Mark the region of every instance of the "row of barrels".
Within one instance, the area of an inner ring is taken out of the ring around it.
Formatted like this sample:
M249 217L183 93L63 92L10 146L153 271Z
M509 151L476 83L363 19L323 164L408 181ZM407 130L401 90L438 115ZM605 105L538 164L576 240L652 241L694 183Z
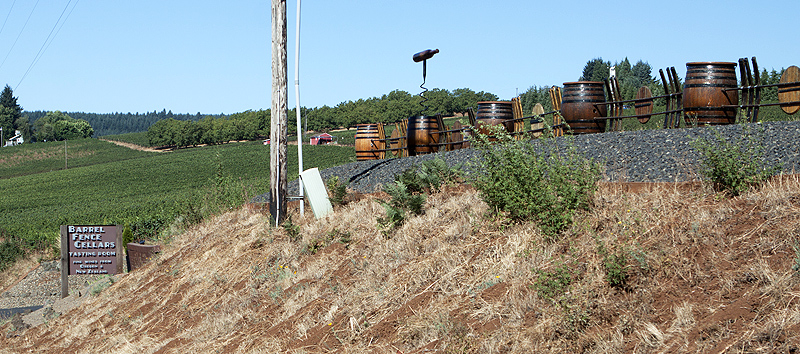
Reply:
M513 135L523 133L524 122L520 119L514 119L515 115L511 101L487 101L479 102L477 111L471 120L472 126L462 126L460 122L456 122L450 127L446 126L440 117L434 116L415 116L396 124L390 138L386 138L382 124L360 124L356 126L355 144L357 160L372 160L385 158L389 152L396 156L412 156L459 149L469 147L470 142L468 138L473 132L473 125L479 133L491 135L490 126L502 126L504 130ZM543 130L544 126L540 118L531 118L532 127ZM517 111L517 116L521 115L521 106Z
M737 88L736 63L724 62L688 62L682 98L684 119L687 125L715 125L734 124L737 113L736 105L739 99ZM357 126L356 141L356 154L358 160L383 159L386 152L405 150L409 156L436 152L455 143L441 141L442 134L453 131L442 125L441 120L433 116L416 116L408 119L406 135L402 138L405 145L387 147L386 140L397 141L397 140L381 138L382 128L379 124L363 124ZM564 82L560 108L561 115L573 134L588 134L605 132L608 112L604 82L593 81ZM503 125L508 133L520 132L521 126L519 119L514 119L512 104L508 101L479 102L474 124L482 134L488 134L488 126Z
M436 116L414 116L396 127L391 138L386 138L382 131L382 124L360 124L356 126L355 144L356 156L358 161L381 159L386 157L387 152L400 156L412 156L438 152L444 144L440 141L444 135L443 131L444 126ZM408 127L402 135L398 130L403 125Z
M686 78L683 86L682 105L684 119L687 125L722 125L735 123L739 98L737 87L736 63L728 62L687 62ZM561 114L574 134L600 133L606 131L606 119L597 119L607 117L607 104L604 92L604 83L595 81L564 82Z

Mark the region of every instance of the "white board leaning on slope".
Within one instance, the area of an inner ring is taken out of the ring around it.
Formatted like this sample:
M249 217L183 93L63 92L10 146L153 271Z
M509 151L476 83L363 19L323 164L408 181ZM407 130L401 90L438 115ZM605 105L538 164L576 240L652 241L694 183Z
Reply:
M318 168L312 168L300 173L300 177L303 183L303 188L316 219L323 217L332 211L332 206L329 200L327 190L319 172Z

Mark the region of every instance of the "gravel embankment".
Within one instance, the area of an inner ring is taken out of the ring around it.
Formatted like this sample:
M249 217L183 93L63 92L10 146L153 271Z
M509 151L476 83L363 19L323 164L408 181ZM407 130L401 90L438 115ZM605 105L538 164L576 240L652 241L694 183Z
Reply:
M557 139L557 145L563 149L571 138L577 153L605 164L604 180L630 182L680 182L700 179L697 172L699 167L698 153L690 144L697 139L715 141L714 130L729 141L738 141L745 130L749 130L764 148L764 157L769 164L783 163L783 173L793 173L800 170L800 122L771 122L760 124L739 124L727 126L621 132L583 135ZM441 158L451 165L466 164L479 158L479 153L471 148L454 151L404 158L356 162L321 170L323 181L335 175L342 181L347 181L350 189L364 193L375 192L384 184L392 182L396 174L430 159ZM297 182L291 181L287 190L290 195L297 195ZM254 202L266 202L270 198L268 193L255 198ZM532 144L541 144L541 141L534 140Z
M61 282L60 261L52 261L48 262L43 262L35 269L28 274L14 286L0 295L0 309L40 306L51 304L61 298ZM68 277L70 293L79 291L96 282L106 276L98 275L72 275Z

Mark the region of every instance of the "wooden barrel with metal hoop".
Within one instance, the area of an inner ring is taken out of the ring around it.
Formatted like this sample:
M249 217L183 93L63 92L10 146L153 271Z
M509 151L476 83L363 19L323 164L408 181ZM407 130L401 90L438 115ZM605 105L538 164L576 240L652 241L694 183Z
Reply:
M477 103L476 123L478 129L481 134L489 135L489 126L499 125L503 125L508 133L514 132L514 124L506 121L513 119L513 112L512 103L509 101L482 101Z
M735 123L735 119L738 111L736 107L722 107L736 105L739 99L737 90L725 90L737 88L736 63L732 62L691 62L686 64L687 68L682 100L684 112L684 119L687 126L698 125L722 125Z
M607 116L607 109L605 101L604 86L604 82L588 81L580 81L578 82L570 82L564 83L561 106L561 113L573 134L582 134L601 133L605 131L606 127L606 119L595 119Z
M434 116L413 116L408 119L407 132L407 148L409 156L413 156L431 153L438 152L439 148L439 144L440 128L438 119Z
M355 148L357 161L383 159L385 155L385 151L376 151L379 150L383 150L385 145L384 141L377 141L382 138L380 137L378 124L358 124L355 139Z

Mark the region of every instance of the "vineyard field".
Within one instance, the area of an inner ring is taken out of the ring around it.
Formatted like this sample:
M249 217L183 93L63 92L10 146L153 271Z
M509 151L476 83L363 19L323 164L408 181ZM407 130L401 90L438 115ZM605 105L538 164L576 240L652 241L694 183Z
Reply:
M68 159L69 169L63 166L63 143L42 143L19 147L3 149L2 159L12 156L45 156L40 159L3 167L0 171L0 187L5 193L0 194L0 232L3 238L15 240L28 249L42 248L57 244L59 225L72 224L155 224L164 226L183 213L186 206L202 200L203 193L214 184L215 179L222 175L242 187L241 198L251 197L269 191L269 147L257 142L237 143L179 150L167 153L149 153L132 150L94 139L68 142L68 157L72 150L85 152L83 156ZM330 146L304 146L304 168L323 168L355 161L354 147ZM289 181L298 177L297 146L288 146L288 163Z

